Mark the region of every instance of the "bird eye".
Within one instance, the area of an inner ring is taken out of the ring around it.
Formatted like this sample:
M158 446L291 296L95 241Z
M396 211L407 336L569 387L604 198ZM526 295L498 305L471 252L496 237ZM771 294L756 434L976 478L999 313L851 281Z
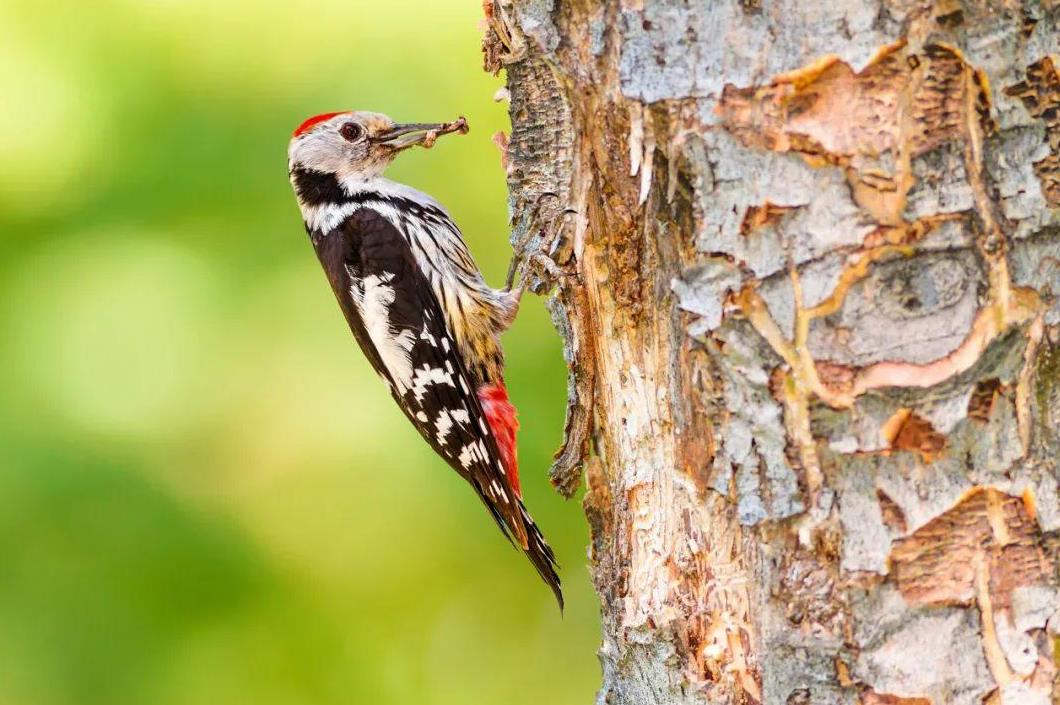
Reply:
M359 141L365 137L365 131L364 127L357 123L353 122L346 122L340 129L341 136L348 142L355 142Z

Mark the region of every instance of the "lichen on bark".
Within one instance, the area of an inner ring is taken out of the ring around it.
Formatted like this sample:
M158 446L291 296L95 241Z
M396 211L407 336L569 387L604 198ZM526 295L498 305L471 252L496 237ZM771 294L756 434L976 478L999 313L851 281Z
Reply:
M488 71L505 69L513 124L506 146L514 247L536 291L546 293L571 367L566 431L552 480L567 495L584 479L586 513L592 529L591 564L603 617L601 703L1047 703L1056 696L1060 582L1060 180L1060 4L1046 0L844 0L830 4L759 0L488 0L484 46Z

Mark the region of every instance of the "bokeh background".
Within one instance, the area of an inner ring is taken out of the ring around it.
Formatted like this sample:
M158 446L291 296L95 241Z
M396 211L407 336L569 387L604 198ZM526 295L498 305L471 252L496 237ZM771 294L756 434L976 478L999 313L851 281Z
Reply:
M348 107L383 111L403 120L445 120L466 114L473 131L403 157L389 175L434 194L450 208L492 283L502 282L507 266L506 193L493 132L507 127L506 108L490 99L502 81L482 73L476 0L316 0L283 3L201 0L0 0L0 705L385 704L588 703L596 687L597 604L584 566L587 531L578 502L565 502L549 488L543 474L561 435L565 382L560 346L539 300L529 296L507 340L510 390L521 413L521 460L526 498L558 552L569 601L564 617L525 560L504 542L476 498L410 429L358 352L306 241L286 178L285 149L291 129L309 114Z

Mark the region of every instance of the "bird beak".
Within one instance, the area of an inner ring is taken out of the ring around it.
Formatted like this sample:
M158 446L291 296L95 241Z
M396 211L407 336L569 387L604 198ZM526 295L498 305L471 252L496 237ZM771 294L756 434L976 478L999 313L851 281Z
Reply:
M398 151L418 144L427 148L431 147L438 136L456 132L462 134L468 133L468 126L466 120L461 117L454 121L447 123L413 123L396 125L386 132L376 137L374 141Z

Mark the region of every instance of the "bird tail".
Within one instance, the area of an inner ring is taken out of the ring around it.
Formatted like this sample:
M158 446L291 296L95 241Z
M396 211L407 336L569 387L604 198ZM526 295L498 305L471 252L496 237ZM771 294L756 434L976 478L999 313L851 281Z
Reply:
M562 613L564 606L564 602L560 579L557 572L556 556L520 499L519 506L523 523L526 529L527 537L527 545L523 550L543 580L552 591Z
M484 492L475 486L479 496L490 513L504 537L514 546L523 551L535 568L542 579L552 591L562 612L564 605L560 579L557 573L558 567L554 553L529 513L521 499L517 499L519 527L513 527L495 504L489 500Z
M516 432L519 426L514 407L510 401L503 379L493 384L482 386L478 391L478 397L497 444L513 499L518 503L518 514L511 512L503 513L480 493L505 535L525 553L541 577L553 592L562 612L564 604L554 553L533 520L521 499L516 450Z

